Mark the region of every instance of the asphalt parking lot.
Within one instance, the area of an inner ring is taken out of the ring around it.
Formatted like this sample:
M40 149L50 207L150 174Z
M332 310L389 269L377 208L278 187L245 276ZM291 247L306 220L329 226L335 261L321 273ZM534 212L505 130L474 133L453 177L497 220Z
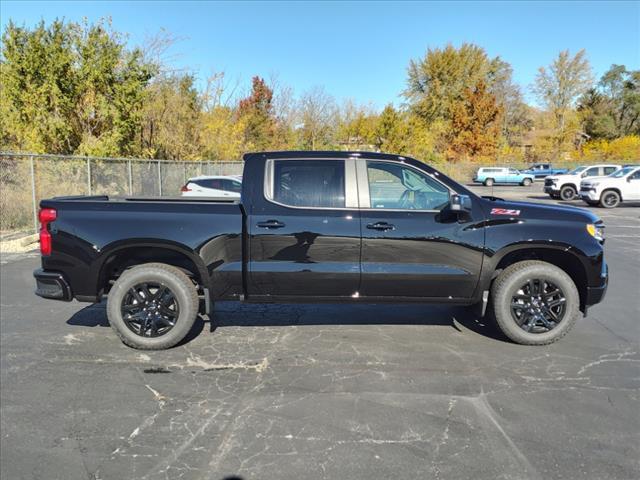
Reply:
M510 344L490 326L465 309L430 306L245 305L218 303L213 324L199 322L198 335L182 346L162 352L139 352L123 346L108 326L104 305L49 302L33 296L32 270L40 263L36 255L3 255L1 270L1 318L0 353L1 447L0 476L4 479L265 479L376 478L483 479L634 479L640 474L640 207L624 205L615 210L593 209L606 221L606 257L612 273L607 297L560 342L548 347L527 347ZM495 187L492 194L508 198L585 206L580 202L549 201L538 184L531 187ZM473 187L481 194L491 194L491 188Z

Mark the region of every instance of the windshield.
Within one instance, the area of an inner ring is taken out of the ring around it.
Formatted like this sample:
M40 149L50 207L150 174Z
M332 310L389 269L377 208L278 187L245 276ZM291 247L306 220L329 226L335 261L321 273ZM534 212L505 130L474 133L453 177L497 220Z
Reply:
M616 171L609 176L615 178L620 178L625 176L635 170L638 167L626 167Z
M585 170L588 167L582 166L584 167L578 167L573 170L572 170L567 174L572 175L578 174Z

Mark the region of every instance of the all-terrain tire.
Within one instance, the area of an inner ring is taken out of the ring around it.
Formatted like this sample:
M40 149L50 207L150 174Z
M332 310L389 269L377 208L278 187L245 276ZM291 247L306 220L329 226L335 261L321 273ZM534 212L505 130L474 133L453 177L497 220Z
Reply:
M620 194L614 190L605 190L602 194L599 202L602 207L607 208L616 208L620 204L621 200Z
M516 343L524 345L547 345L555 342L568 333L575 323L580 313L580 299L578 291L572 279L561 269L547 262L532 260L518 262L505 269L494 282L491 293L492 299L492 310L497 324L501 331L510 339ZM513 297L523 284L532 278L550 281L562 290L566 298L564 315L560 321L553 329L539 333L527 332L518 325L512 314L511 303Z
M572 200L576 197L577 193L577 192L574 186L570 185L566 185L561 188L560 195L561 199L567 201Z
M134 267L124 272L116 281L108 294L107 309L107 315L111 326L123 343L133 348L145 350L160 350L173 347L185 338L193 326L199 311L199 300L196 286L184 272L173 266L161 263L149 263ZM148 337L135 333L125 322L122 311L122 306L125 296L135 285L150 282L167 288L172 293L178 308L178 315L172 328L164 334L154 337Z

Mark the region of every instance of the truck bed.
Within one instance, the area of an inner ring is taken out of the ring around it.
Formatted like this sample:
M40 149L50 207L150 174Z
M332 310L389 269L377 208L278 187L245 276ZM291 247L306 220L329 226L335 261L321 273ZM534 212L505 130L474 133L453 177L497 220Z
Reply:
M201 197L110 197L105 195L64 197L42 200L39 206L56 210L56 219L52 234L52 254L42 259L43 270L64 271L76 298L94 301L101 293L98 285L105 276L117 275L110 266L144 261L148 257L150 262L159 256L184 259L185 265L195 266L203 277L224 276L224 282L219 282L227 289L242 286L242 234L245 215L242 205L236 200Z

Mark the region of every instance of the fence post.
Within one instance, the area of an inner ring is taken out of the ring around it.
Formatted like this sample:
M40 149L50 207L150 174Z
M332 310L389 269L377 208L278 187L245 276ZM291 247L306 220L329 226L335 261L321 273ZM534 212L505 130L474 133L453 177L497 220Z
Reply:
M34 231L37 232L38 230L38 225L37 202L36 195L35 174L34 159L32 155L30 158L31 186L32 192L32 204L34 224Z
M159 191L159 196L162 196L162 180L161 167L161 163L159 160L157 163L158 173Z
M129 190L129 195L131 196L133 195L132 176L132 165L131 160L128 160L128 170Z
M91 159L87 157L87 181L88 191L88 195L92 195L91 173Z

